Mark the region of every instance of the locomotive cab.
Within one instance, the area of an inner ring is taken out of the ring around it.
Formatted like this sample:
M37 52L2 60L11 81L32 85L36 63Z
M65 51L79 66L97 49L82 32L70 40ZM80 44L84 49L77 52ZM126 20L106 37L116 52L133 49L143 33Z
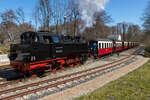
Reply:
M21 37L21 44L30 44L40 42L39 40L39 36L33 32L26 32L22 34Z

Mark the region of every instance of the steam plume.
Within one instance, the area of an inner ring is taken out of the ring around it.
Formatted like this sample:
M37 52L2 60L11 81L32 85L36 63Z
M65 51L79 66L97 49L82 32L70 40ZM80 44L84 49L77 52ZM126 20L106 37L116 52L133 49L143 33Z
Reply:
M81 31L84 31L86 27L87 28L94 26L92 25L95 24L94 14L97 12L99 12L104 9L105 5L108 1L109 0L77 0L78 2L78 6L80 11L79 11L81 16L81 20L85 23L84 24L82 27Z

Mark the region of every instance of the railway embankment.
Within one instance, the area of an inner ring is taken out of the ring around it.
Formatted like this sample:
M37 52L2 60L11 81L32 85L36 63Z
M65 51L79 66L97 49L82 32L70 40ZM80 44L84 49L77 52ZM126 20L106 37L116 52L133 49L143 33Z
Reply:
M141 56L138 56L136 55L137 60L129 64L125 64L126 66L103 75L92 80L77 86L63 91L49 96L41 99L42 100L51 100L49 99L57 100L71 100L75 98L77 98L76 100L97 100L95 99L102 100L122 100L124 97L125 95L126 99L124 100L128 100L128 97L131 97L131 100L133 96L133 99L138 99L138 95L146 94L142 96L144 96L148 98L150 93L148 93L150 90L148 89L149 83L149 74L148 70L150 65L150 61L148 62L149 59L150 58L145 58ZM128 54L128 52L124 52L123 54ZM141 97L141 99L139 100L146 100ZM145 64L147 62L149 63ZM80 97L81 95L83 97ZM146 81L145 79L146 76ZM143 82L144 80L144 84ZM137 94L137 98L136 96ZM142 71L139 71L140 70ZM86 96L83 96L84 95ZM145 96L146 95L148 96Z

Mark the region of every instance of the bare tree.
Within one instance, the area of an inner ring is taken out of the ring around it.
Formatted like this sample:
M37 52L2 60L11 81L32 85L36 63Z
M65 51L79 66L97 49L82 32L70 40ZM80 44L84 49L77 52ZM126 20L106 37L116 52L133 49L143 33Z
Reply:
M17 10L16 8L16 13L17 21L19 24L23 24L25 21L25 14L23 9L22 8L18 8Z
M6 35L7 32L7 35L10 40L14 40L14 36L15 37L13 32L10 30L14 28L11 27L17 27L17 25L15 23L17 19L17 18L14 11L11 9L9 10L7 10L2 13L1 14L0 16L2 20L1 27L2 34L4 31Z
M50 5L50 1L48 0L39 0L37 6L35 8L34 16L37 23L38 21L41 25L41 28L42 26L44 30L49 30L51 19L52 14Z
M73 29L72 31L71 29L71 33L74 33L74 36L76 36L79 29L79 24L80 16L78 6L75 0L69 0L68 4L69 2L68 11L68 17L70 20L70 22L73 22L73 27L72 25Z
M128 23L122 22L123 23L118 23L116 27L117 27L117 34L123 35L122 36L122 40L126 40L125 37L125 33L126 35L128 30L129 24Z
M15 22L17 18L14 11L12 9L8 9L10 10L7 10L2 13L1 14L0 16L2 20L2 22Z
M128 41L140 41L142 39L138 37L141 33L141 30L139 26L138 25L134 25L130 24L128 28L128 31L126 35Z
M62 12L61 4L59 0L53 0L52 4L53 2L53 10L52 8L53 16L52 15L55 26L55 28L57 35L60 31L59 30L61 26L62 22L62 17L61 10Z
M148 1L148 4L145 10L144 11L142 18L144 30L144 36L143 41L146 43L144 44L150 45L149 39L150 37L150 1Z
M148 32L149 30L150 32L150 1L149 1L146 9L145 10L143 15L142 18L144 30Z

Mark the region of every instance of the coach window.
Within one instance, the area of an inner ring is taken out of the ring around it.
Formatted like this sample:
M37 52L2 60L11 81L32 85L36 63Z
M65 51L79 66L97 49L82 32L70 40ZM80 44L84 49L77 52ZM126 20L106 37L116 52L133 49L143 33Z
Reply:
M99 49L101 49L101 43L99 43Z
M105 45L103 42L103 47L104 49L104 45Z
M105 43L103 43L103 48L105 48Z
M38 40L38 36L33 34L31 37L33 43L34 42L38 42L39 38Z

